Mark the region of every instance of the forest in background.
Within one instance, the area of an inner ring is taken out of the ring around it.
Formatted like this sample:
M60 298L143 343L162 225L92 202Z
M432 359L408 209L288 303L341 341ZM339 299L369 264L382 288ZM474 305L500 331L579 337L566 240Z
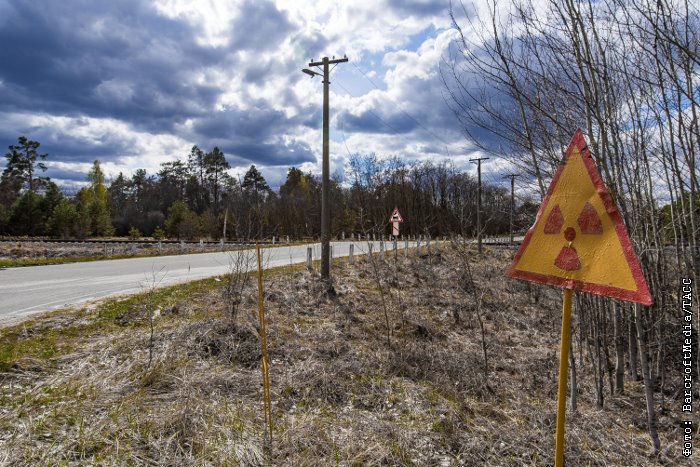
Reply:
M56 184L41 175L46 168L47 155L39 152L40 143L21 136L5 156L7 164L0 180L0 235L50 236L60 238L81 238L95 236L151 236L193 240L199 238L220 239L225 235L227 239L257 239L285 236L295 239L312 239L320 236L321 183L319 177L292 167L278 191L272 190L261 172L252 164L240 181L228 174L230 167L223 152L216 148L207 153L195 145L186 159L163 163L158 174L149 174L141 168L130 177L120 174L108 184L97 160L86 177L88 184L73 197L65 196ZM373 154L351 156L345 184L336 179L331 181L332 234L337 237L347 234L389 234L389 214L398 206L405 220L401 233L412 235L476 235L477 182L471 175L457 171L451 164L410 163L397 157L382 159ZM481 192L485 234L507 234L510 229L511 193L501 187L485 184ZM515 231L522 231L532 223L537 205L526 199L515 206Z

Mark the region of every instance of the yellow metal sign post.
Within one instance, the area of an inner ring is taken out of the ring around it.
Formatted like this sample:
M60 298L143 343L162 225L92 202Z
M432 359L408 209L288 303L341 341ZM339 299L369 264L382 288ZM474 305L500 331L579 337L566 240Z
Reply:
M510 277L564 288L563 302L555 445L555 466L563 467L567 379L573 290L581 291L651 305L652 299L622 218L612 198L608 192L589 152L582 132L578 128L540 206L534 225L529 229L506 274Z
M565 426L566 404L566 398L568 367L568 356L570 337L570 326L573 291L570 289L564 289L563 294L563 302L562 323L559 372L558 385L557 412L555 443L555 466L564 466L564 438Z
M270 447L272 442L272 432L273 428L272 423L269 375L267 348L265 320L264 305L263 282L263 275L260 246L256 243L257 262L258 270L258 293L260 338L262 358L263 395L265 424L268 424Z

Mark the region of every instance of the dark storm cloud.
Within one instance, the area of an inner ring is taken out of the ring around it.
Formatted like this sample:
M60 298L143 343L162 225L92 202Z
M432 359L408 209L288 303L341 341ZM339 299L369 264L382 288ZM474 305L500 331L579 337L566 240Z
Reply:
M249 96L247 85L262 82L272 72L288 69L291 80L303 79L298 71L309 50L325 42L323 36L300 33L291 40L297 57L241 61L238 51L260 52L265 49L278 51L293 27L286 15L269 2L249 1L242 5L228 35L229 45L217 47L198 45L196 39L199 32L182 20L163 17L147 2L132 0L109 2L36 0L31 2L13 1L0 4L0 91L0 110L7 115L32 113L57 116L107 118L123 122L132 129L153 134L171 133L189 118L194 124L192 133L178 135L204 146L230 142L229 153L232 157L267 164L297 163L314 160L308 148L297 145L275 147L281 135L292 132L295 125L315 126L316 111L290 120L281 112L272 110L269 102ZM133 153L134 140L108 128L98 140L73 135L70 128L29 126L19 116L13 121L8 117L0 129L0 143L14 144L20 134L41 142L50 159L70 162L91 161L95 159L116 161L119 156ZM207 82L206 73L210 70L218 73L232 71L243 78L242 93L253 110L215 110L216 102L225 90ZM299 104L290 86L280 92L276 102L290 107Z
M310 149L305 143L297 141L286 145L281 142L273 143L238 143L233 141L221 145L222 149L228 155L232 154L236 157L227 157L233 166L244 166L250 164L258 164L269 167L286 167L297 166L305 162L314 162L315 158Z
M0 49L0 79L9 91L0 96L0 109L7 111L30 111L71 116L111 117L126 120L150 131L169 130L175 122L200 114L214 103L219 91L205 84L194 85L190 74L193 69L215 65L226 58L223 51L199 47L194 43L194 32L188 25L161 17L150 7L134 0L115 2L55 1L12 2L0 22L0 43L6 45Z
M0 79L7 91L0 96L0 109L6 111L22 111L27 109L56 115L110 117L125 120L146 131L157 132L171 131L176 123L206 114L214 105L222 90L212 85L196 81L193 73L208 69L231 70L238 68L248 82L260 79L270 68L253 62L248 70L235 62L235 52L242 49L257 51L281 42L292 28L287 18L268 2L249 2L242 6L239 19L233 28L230 47L208 47L196 45L196 31L186 23L162 17L145 2L130 0L116 2L62 1L45 1L13 2L2 11L4 18L0 20L0 64Z
M417 125L415 121L408 115L403 113L396 113L389 115L381 115L376 111L366 111L359 115L354 115L348 112L344 112L338 116L339 125L347 132L372 133L387 134L403 134L408 133L416 129Z
M502 123L492 118L488 112L484 110L483 106L487 106L500 115L517 115L515 102L508 92L503 92L499 87L484 79L483 75L466 62L462 54L453 42L443 56L444 60L440 63L440 72L445 81L446 88L442 88L444 114L453 120L458 119L463 132L468 140L474 141L488 151L497 151L504 142L502 137L487 129L489 127L496 129L502 128ZM489 57L482 53L478 58L485 63L489 63ZM469 114L481 122L474 121Z
M209 118L202 118L194 126L194 130L200 139L218 145L226 154L230 162L235 165L245 165L249 163L259 163L266 166L295 165L316 160L310 149L306 144L298 142L286 145L282 141L282 135L294 133L294 128L306 121L304 115L288 119L284 112L275 110L269 107L263 107L263 102L258 102L259 107L248 109L230 109L214 114Z
M239 138L260 141L266 140L273 136L278 136L285 133L288 128L296 125L294 119L288 119L283 112L263 106L249 109L229 109L211 114L198 120L193 127L198 136L207 139L221 138L234 139Z
M133 153L133 148L129 143L131 142L113 135L106 135L98 140L86 140L75 137L70 134L61 132L45 139L39 139L42 143L41 149L49 153L49 160L59 160L63 162L76 162L100 160L114 160L120 155Z
M391 10L410 15L421 16L431 16L446 13L450 5L448 1L422 0L388 0L388 5Z
M77 162L112 159L117 156L133 152L132 141L120 135L105 133L93 139L82 138L75 135L75 128L65 131L57 127L32 125L24 125L18 124L14 129L8 129L0 125L0 149L4 150L3 155L10 145L17 145L19 136L25 136L29 139L40 143L39 152L43 154L48 154L46 161L50 167L52 161Z
M273 69L273 65L270 63L266 63L264 64L255 64L251 66L246 69L243 75L245 82L262 82L270 73Z
M87 172L76 171L74 170L69 170L52 167L49 164L47 171L42 174L42 176L47 176L54 180L60 180L64 184L68 182L74 182L69 184L73 185L81 182L85 182L87 178Z
M278 10L274 3L265 1L248 1L242 8L231 36L231 43L233 48L257 51L267 50L281 44L293 28L285 13Z

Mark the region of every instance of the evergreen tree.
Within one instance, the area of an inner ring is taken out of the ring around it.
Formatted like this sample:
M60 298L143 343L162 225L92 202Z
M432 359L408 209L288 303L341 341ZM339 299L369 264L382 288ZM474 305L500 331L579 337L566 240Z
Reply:
M64 196L59 187L52 181L48 181L42 202L42 210L46 218L50 217L50 216L61 200L63 200Z
M311 236L320 219L317 224L314 217L315 197L318 186L311 174L304 174L300 169L293 167L288 170L286 182L280 187L279 210L277 217L281 223L281 233L289 234L295 237Z
M228 175L225 170L230 169L230 165L226 159L224 153L220 151L218 147L215 147L211 152L207 153L204 159L206 176L208 188L211 192L212 205L215 213L219 211L220 197L221 187Z
M131 205L130 190L130 181L120 172L116 179L114 179L107 190L108 200L108 204L110 208L111 221L116 230L118 235L122 235L126 234L130 225L129 221L131 217L129 211Z
M188 169L190 174L190 178L188 182L188 195L196 212L201 212L206 208L207 204L206 194L204 189L205 185L205 152L195 145L192 148L188 158Z
M195 237L199 232L199 220L197 214L189 209L186 203L178 201L170 206L168 210L168 217L165 222L165 229L169 236L176 237L178 240L182 238L191 239Z
M243 180L242 184L242 188L247 191L263 195L268 193L271 191L270 188L262 174L260 173L254 164L252 164L246 173Z
M27 235L32 236L44 234L44 227L42 205L42 197L33 191L29 190L23 193L12 205L9 220L9 224L11 232L18 235Z
M186 190L189 173L187 165L179 160L169 162L165 162L161 164L161 169L158 173L160 183L160 187L159 191L165 200L165 205L169 206L175 201L184 201L186 198Z
M69 238L74 235L76 235L76 226L79 225L79 216L74 204L63 197L57 204L47 222L47 231L51 236L63 238Z
M9 145L9 151L5 156L7 160L7 165L2 178L8 178L17 180L30 191L34 192L40 187L45 185L48 181L48 177L39 177L35 176L35 172L39 170L43 172L47 170L47 166L43 162L48 154L41 154L37 151L41 143L30 140L23 136L18 138L18 145Z
M138 214L145 212L145 198L144 194L146 190L149 178L145 169L137 169L132 177L130 184L131 186L131 194L132 200Z

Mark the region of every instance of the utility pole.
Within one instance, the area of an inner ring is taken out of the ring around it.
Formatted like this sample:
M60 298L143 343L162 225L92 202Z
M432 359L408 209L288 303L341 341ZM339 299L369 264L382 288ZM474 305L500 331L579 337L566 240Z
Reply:
M481 168L481 161L489 159L490 158L474 158L469 160L472 162L476 162L478 166L478 180L477 203L477 233L478 251L480 255L483 251L482 247L481 224L481 219L482 201L481 203L482 195Z
M510 174L503 177L504 178L511 178L511 192L510 215L510 243L512 244L514 241L513 231L514 225L514 179L520 175L518 174Z
M312 61L307 65L310 67L323 67L323 73L321 74L309 69L301 70L312 77L320 75L323 79L324 88L323 103L323 144L322 167L322 202L321 225L321 279L330 285L330 210L329 187L329 119L329 66L348 61L347 56L339 59L324 57L321 61Z
M228 215L228 205L225 210L224 224L223 227L223 233L222 237L224 242L226 242L227 221Z

